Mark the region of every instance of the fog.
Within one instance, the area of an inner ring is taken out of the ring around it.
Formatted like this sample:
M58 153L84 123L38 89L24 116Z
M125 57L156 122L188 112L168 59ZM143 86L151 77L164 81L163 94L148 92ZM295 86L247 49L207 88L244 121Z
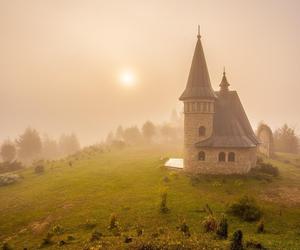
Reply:
M300 55L300 30L299 1L260 0L248 1L233 0L229 1L168 1L148 1L134 0L130 1L72 0L18 0L0 0L0 108L1 120L0 141L9 138L14 138L30 126L37 129L40 133L56 137L65 132L75 132L84 146L102 140L110 130L115 130L118 125L140 125L147 120L162 122L169 119L172 109L182 110L182 104L177 100L185 87L196 41L197 25L201 25L202 41L213 87L216 91L221 80L224 65L231 88L237 90L253 128L261 121L267 122L274 129L286 122L298 128L300 121L299 111L300 103L299 95L300 91L299 61ZM120 79L120 73L129 69L136 80L134 86L125 86Z

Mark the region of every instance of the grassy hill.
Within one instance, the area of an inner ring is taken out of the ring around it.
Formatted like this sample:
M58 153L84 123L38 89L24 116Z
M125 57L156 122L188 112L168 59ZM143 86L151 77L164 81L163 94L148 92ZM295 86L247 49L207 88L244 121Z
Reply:
M207 213L204 208L207 203L216 217L220 218L230 204L244 195L252 195L263 209L266 232L262 234L256 233L257 223L244 222L237 218L227 215L230 237L237 228L244 232L244 241L254 240L259 242L269 249L300 249L300 175L299 156L280 154L272 163L280 169L280 176L275 178L233 177L212 177L206 176L191 178L182 172L167 170L162 167L162 158L173 156L180 156L180 150L172 148L158 148L129 148L121 150L83 152L68 159L47 163L44 174L36 175L32 168L20 171L23 179L16 184L0 187L0 241L6 241L15 249L37 249L49 231L58 229L59 235L53 237L54 244L47 246L47 249L87 249L96 242L90 242L91 234L96 230L102 233L102 246L94 249L122 249L133 248L141 241L161 240L171 242L174 246L179 242L191 241L201 249L228 249L229 240L217 240L215 234L203 233L202 222ZM116 213L121 229L122 236L114 236L108 229L111 213ZM161 190L167 188L169 213L163 214L159 211ZM190 229L192 236L187 240L176 228L184 218ZM144 236L136 237L136 226L144 230ZM126 236L133 236L133 241L127 244L123 241ZM67 244L61 247L56 243L63 239Z

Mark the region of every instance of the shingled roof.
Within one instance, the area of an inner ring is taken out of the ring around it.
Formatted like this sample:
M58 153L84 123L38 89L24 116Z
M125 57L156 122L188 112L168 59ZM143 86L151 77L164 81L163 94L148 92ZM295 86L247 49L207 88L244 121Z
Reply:
M233 148L237 147L242 148L256 147L259 143L253 131L249 121L247 117L238 95L236 91L229 91L225 94L221 91L215 92L217 99L215 103L215 111L213 125L213 133L211 137L203 141L196 143L196 147L224 147Z
M186 87L179 99L180 100L192 99L197 98L204 98L211 99L216 98L214 91L211 85L209 75L205 58L201 41L199 32L197 38L197 43L195 49L191 67Z

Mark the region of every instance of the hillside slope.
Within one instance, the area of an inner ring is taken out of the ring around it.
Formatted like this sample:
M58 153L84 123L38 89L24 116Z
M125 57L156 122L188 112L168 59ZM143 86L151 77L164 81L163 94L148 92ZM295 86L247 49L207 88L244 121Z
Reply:
M208 245L208 249L213 246L219 249L228 245L228 241L215 240L214 235L203 233L201 222L207 214L203 208L208 204L218 218L225 212L228 205L243 195L252 195L263 209L266 234L256 234L257 223L243 222L234 217L228 216L230 236L237 229L243 230L245 241L254 240L260 242L266 247L272 249L300 249L300 168L295 162L299 157L284 155L280 155L279 161L271 161L280 169L280 177L276 178L216 177L207 177L191 178L183 173L162 169L162 158L170 156L180 156L180 150L156 148L128 148L120 150L84 152L64 160L47 163L45 173L40 175L35 174L32 168L19 172L24 177L18 184L0 187L0 242L5 240L16 249L37 249L48 232L57 225L62 229L60 235L54 237L55 244L49 245L46 249L83 249L90 244L89 240L92 233L96 229L104 235L104 241L121 243L115 249L121 249L135 244L136 239L131 243L123 243L125 235L135 236L135 228L138 224L144 231L144 235L158 237L152 234L158 231L169 240L176 235L180 219L185 219L190 228L192 239ZM114 237L108 228L111 213L117 214L123 236ZM167 188L167 205L170 210L166 215L159 212L160 196L161 190ZM60 248L56 243L71 235L75 239Z

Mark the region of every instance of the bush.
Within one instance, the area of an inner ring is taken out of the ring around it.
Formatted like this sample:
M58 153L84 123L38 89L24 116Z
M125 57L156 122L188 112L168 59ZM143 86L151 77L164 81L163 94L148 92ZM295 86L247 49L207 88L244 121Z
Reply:
M1 250L12 250L12 248L10 246L7 242L4 242L1 247Z
M262 220L261 219L257 225L257 233L264 233L265 232L264 221Z
M15 171L25 168L24 167L21 162L15 161L11 162L4 162L0 163L0 173L3 173Z
M236 202L231 205L227 211L230 214L237 217L245 221L251 222L249 221L256 221L260 219L262 215L262 211L261 210L258 206L253 198L249 198L248 196L245 196L241 198Z
M52 237L53 239L53 233L47 233L46 237L45 238L44 237L40 246L40 248L42 248L51 244L53 244Z
M228 225L227 220L224 215L223 215L218 225L216 233L219 238L223 239L227 239L228 235Z
M0 175L0 186L4 186L16 183L20 178L20 176L16 174L4 174Z
M202 223L203 227L205 232L215 232L217 228L217 222L215 218L212 214L209 214L209 215L205 217Z
M243 244L242 240L243 238L243 234L241 230L237 230L239 231L234 232L232 239L231 238L230 250L243 250L244 248L243 249Z
M41 174L45 172L45 169L43 165L38 165L34 168L34 172L37 174Z
M107 227L111 230L119 227L119 224L117 220L117 215L114 213L112 213L110 217L109 227Z
M167 206L167 192L165 191L163 191L161 195L160 211L161 213L165 213L169 212L169 208Z
M264 247L261 243L254 241L249 241L246 243L246 247L250 249L258 249L265 250L268 249Z
M53 226L52 230L53 234L58 235L60 235L64 233L64 230L62 226L60 225L57 225Z
M178 228L179 228L179 229L185 236L189 237L191 236L190 232L189 227L187 224L185 220L183 220Z
M94 231L91 236L90 241L92 242L100 240L102 236L102 233L98 232L99 231Z
M271 175L275 177L279 176L279 172L278 168L269 163L263 163L263 162L258 165L259 169L260 172L265 173Z

